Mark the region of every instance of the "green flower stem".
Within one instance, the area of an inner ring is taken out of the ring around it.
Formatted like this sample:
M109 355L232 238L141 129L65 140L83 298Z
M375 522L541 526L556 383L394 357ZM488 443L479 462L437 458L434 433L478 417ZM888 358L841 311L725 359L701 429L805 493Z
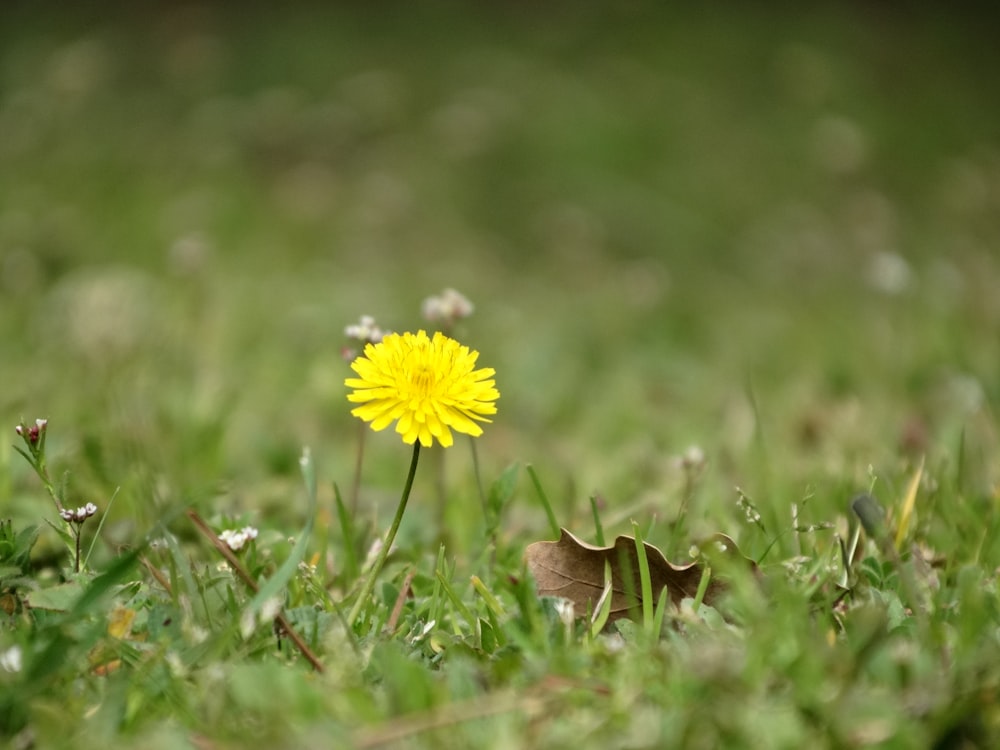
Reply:
M387 558L398 529L407 504L412 487L417 467L420 449L420 442L415 440L413 453L409 470L397 510L382 547L365 583L347 619L348 628L352 628L366 602L373 591L377 578Z
M30 454L19 447L15 445L14 447L29 463L37 475L59 511L63 511L63 506L58 494L48 475L43 449L44 443L44 432L43 434L41 447L33 449Z
M75 554L74 573L80 573L81 546L81 533L82 529L80 524L68 524L70 525L75 537Z

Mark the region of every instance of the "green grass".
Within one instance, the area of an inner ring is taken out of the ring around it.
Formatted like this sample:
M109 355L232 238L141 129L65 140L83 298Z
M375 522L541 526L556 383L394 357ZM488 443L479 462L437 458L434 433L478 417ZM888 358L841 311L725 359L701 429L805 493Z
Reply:
M0 669L0 735L14 747L987 747L999 741L1000 424L1000 100L994 95L999 58L988 15L862 7L663 9L406 6L239 10L165 3L51 12L12 2L0 9L0 384L0 579L0 655L22 657ZM394 331L420 328L422 298L456 286L477 305L455 334L497 371L498 415L470 453L467 440L423 454L393 553L353 627L346 621L403 485L410 451L393 433L367 433L356 509L352 489L360 433L345 397L344 326L369 313ZM729 592L712 606L649 607L597 637L535 591L521 559L529 542L553 538L555 524L595 544L635 532L679 563L716 531L731 536L761 575L712 559ZM47 417L46 458L53 491L72 509L93 501L100 513L82 527L83 572L73 573L73 543L43 484L19 454L14 426ZM192 513L217 532L252 525L260 532L236 557L263 594L256 596L196 525ZM851 500L870 491L886 513L861 534ZM275 604L324 671L274 628ZM912 512L897 541L910 484L922 464Z

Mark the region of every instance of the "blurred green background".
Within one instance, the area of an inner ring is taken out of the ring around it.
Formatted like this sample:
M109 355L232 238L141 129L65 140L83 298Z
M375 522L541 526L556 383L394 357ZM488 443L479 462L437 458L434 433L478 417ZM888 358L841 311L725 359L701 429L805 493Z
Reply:
M71 470L71 492L103 505L121 487L106 533L123 542L181 503L206 503L215 513L302 514L295 458L310 444L325 484L350 482L357 430L344 397L343 327L367 313L393 331L421 328L420 301L450 285L478 307L457 334L498 371L499 415L478 445L487 480L514 459L534 463L567 517L597 491L615 508L673 517L685 482L679 455L697 445L709 460L694 517L733 506L737 484L762 503L826 497L817 519L877 474L891 481L925 454L938 477L959 477L969 491L993 493L1000 479L996 411L1000 390L1000 62L994 12L869 4L716 4L704 9L632 2L620 4L307 4L288 7L153 3L89 7L6 2L0 12L0 359L4 514L37 519L42 493L10 449L18 419L49 418L55 472ZM367 493L396 495L409 453L387 432L368 439ZM455 451L448 470L467 475L467 451ZM538 510L527 504L525 523L545 527Z

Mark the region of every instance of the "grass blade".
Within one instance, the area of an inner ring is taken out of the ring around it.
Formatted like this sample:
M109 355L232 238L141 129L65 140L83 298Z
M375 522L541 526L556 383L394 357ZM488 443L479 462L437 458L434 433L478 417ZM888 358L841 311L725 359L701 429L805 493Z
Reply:
M478 576L472 575L471 582L474 588L482 598L486 604L489 610L499 617L503 617L505 613L503 607L499 601L486 586Z
M550 503L542 487L539 478L532 464L527 464L526 469L530 477L545 511L553 537L558 538L560 535L560 527Z
M703 570L699 584L693 603L693 610L697 613L704 600L712 575L712 570L710 566L706 565Z
M633 520L632 524L639 569L642 606L643 628L648 633L652 632L654 617L654 609L650 571L644 543L638 523Z
M894 541L895 548L899 552L907 531L915 504L916 497L919 487L924 467L924 459L922 458L916 471L911 479L904 497L897 529Z
M589 497L595 526L595 542L597 546L605 547L605 540L603 526L600 517L596 495L592 495Z
M343 541L344 570L347 580L352 581L356 580L359 574L357 543L353 521L343 501L338 485L334 483L333 487L337 514Z
M661 591L657 604L651 631L650 635L654 641L658 641L661 637L662 627L665 617L665 613L670 601L668 587L664 587Z
M436 578L441 585L446 595L454 607L468 623L472 631L475 632L477 625L477 619L471 612L454 590L450 583L440 569L436 573Z
M611 608L613 588L613 577L611 567L609 562L605 561L604 582L604 586L601 594L596 603L591 622L590 633L592 638L596 637L605 627L609 618Z

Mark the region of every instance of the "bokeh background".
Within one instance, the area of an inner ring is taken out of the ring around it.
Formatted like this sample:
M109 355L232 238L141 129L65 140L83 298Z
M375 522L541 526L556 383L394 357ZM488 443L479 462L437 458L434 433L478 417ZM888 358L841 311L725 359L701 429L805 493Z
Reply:
M673 516L684 494L684 455L706 457L693 516L733 510L737 484L765 508L810 499L820 520L876 475L888 495L922 455L940 481L962 481L970 492L995 493L1000 360L1000 58L995 13L987 9L843 4L714 4L709 8L637 3L422 3L254 5L162 2L79 7L14 2L0 8L0 407L9 434L2 444L4 514L38 518L41 492L10 449L18 419L49 418L55 471L67 471L80 502L117 498L105 533L123 541L187 502L220 512L297 519L304 509L295 462L304 444L312 447L324 486L350 483L357 432L344 397L343 327L368 313L390 330L416 330L422 298L455 286L477 305L457 334L497 370L500 414L477 445L487 480L513 460L535 464L568 526L596 491L613 513ZM365 502L395 496L409 453L387 432L368 439ZM473 501L466 450L449 453L455 499ZM540 511L526 498L512 522L545 527Z

